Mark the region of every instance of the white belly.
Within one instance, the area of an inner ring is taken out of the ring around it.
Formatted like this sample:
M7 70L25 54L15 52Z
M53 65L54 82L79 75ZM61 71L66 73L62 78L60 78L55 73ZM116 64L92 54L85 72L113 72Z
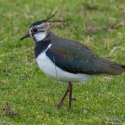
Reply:
M38 56L36 60L41 70L48 76L59 81L68 82L84 82L94 77L93 75L82 74L80 73L77 74L69 73L65 71L64 71L58 67L56 67L54 63L47 57L45 52L42 53Z

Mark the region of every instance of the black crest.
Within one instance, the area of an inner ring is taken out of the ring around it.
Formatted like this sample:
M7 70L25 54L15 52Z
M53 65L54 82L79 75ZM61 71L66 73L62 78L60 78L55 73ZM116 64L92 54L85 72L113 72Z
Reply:
M56 10L53 15L52 12L53 14L53 9L50 14L45 18L47 19L42 20L45 22L52 18L52 16L53 18L56 13L58 11Z
M53 15L52 13L53 13L53 9L50 14L46 17L46 19L32 23L30 26L30 27L42 24L43 22L47 22L49 20L53 17L54 17L54 14L55 15L57 11L56 10Z

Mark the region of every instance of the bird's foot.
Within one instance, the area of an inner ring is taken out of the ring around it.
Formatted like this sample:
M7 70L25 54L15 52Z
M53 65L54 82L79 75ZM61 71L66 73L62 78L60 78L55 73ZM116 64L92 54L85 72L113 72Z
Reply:
M63 103L61 102L60 101L57 105L57 108L61 108L61 107Z
M72 98L72 101L76 101L76 98Z

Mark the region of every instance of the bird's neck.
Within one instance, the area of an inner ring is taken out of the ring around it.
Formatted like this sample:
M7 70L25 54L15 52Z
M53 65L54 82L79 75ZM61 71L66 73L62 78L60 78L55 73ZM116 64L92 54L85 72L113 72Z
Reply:
M34 51L36 59L37 58L39 54L44 52L51 43L51 40L49 36L48 36L44 38L38 42L35 42L35 46ZM36 41L36 40L35 39L35 41Z

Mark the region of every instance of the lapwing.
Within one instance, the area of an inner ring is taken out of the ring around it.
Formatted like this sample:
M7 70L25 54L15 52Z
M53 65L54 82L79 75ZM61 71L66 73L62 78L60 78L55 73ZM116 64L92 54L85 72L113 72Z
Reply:
M34 22L29 26L28 33L21 38L20 40L30 37L35 41L35 46L34 50L36 61L37 62L40 69L49 77L59 81L68 83L68 85L67 89L59 103L58 102L57 107L60 108L61 107L66 96L69 92L69 108L71 108L71 103L73 99L72 96L72 84L75 82L85 82L89 80L98 75L102 74L119 75L125 72L125 65L119 64L105 59L100 57L95 54L88 48L83 44L74 40L66 38L61 37L57 35L52 32L49 25L49 21L54 15L55 14L50 14L46 19Z

